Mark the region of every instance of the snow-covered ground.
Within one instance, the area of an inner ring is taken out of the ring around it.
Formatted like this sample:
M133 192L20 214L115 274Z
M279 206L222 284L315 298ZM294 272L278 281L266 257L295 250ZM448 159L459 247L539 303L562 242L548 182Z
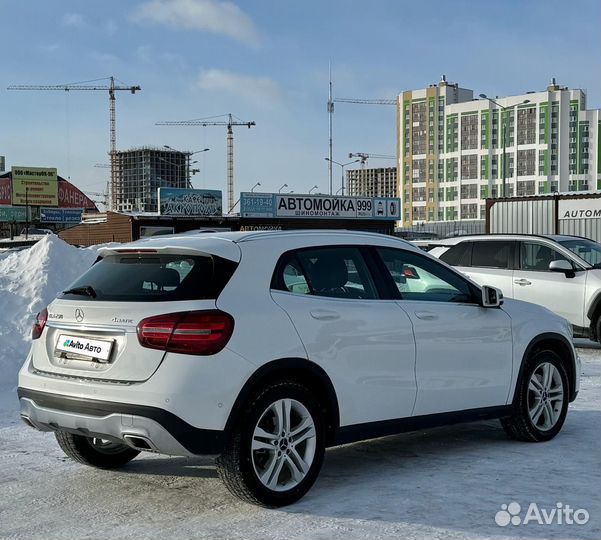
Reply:
M22 425L17 418L15 397L4 395L4 411L0 433L0 538L78 539L83 538L238 538L242 539L373 538L437 539L534 538L599 538L601 473L601 349L592 344L578 350L584 360L581 396L571 405L566 424L558 437L544 445L508 441L497 422L483 422L391 437L329 450L319 480L303 501L282 510L259 509L233 499L221 484L209 459L168 458L144 453L119 472L98 471L69 461L57 447L52 434L38 433ZM527 525L500 527L493 520L502 505L516 501L525 509L532 501L549 510L559 502L590 512L588 525Z
M309 494L298 504L279 510L259 509L233 499L217 478L211 459L171 458L144 453L118 472L99 471L71 462L60 451L52 434L36 432L19 422L14 384L17 367L25 356L31 318L55 294L94 260L96 250L78 250L50 237L16 257L14 253L0 255L0 377L5 384L0 383L0 539L158 538L300 539L313 538L404 538L409 539L600 538L601 442L601 347L581 341L578 349L583 361L582 393L571 406L565 426L559 436L544 445L508 441L496 420L402 435L328 450L321 476ZM513 502L522 505L522 518L529 503L537 503L541 509L552 510L558 503L588 510L590 519L587 525L496 525L494 519L501 506Z

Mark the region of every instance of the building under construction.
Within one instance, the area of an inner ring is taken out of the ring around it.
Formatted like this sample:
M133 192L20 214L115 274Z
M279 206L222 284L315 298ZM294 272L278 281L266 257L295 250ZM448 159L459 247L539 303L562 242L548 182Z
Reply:
M383 168L365 168L351 169L346 171L347 194L350 196L361 197L397 197L397 171L396 167L387 167Z
M190 153L163 148L142 147L114 153L114 178L112 188L112 210L119 212L158 212L158 188L165 187L185 188L190 186Z

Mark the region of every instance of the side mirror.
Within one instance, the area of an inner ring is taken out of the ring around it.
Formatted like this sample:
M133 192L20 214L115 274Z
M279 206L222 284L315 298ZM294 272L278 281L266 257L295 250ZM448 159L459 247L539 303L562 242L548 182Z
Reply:
M503 295L501 290L497 288L491 286L484 285L482 288L482 306L486 308L493 308L500 307L503 302Z
M554 272L560 272L565 274L566 278L571 278L575 277L575 272L570 262L566 260L555 260L550 262L549 267L549 271Z

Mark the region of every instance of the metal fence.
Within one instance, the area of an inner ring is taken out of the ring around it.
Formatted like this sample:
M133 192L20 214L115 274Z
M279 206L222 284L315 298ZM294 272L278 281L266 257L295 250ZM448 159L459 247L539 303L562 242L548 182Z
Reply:
M492 233L529 234L565 234L586 237L601 243L601 217L594 217L601 214L601 193L582 194L578 193L570 193L506 199L487 199L486 226L486 231ZM573 209L566 213L565 208Z
M395 235L410 240L419 240L438 239L471 234L484 234L486 229L484 220L470 220L468 221L427 222L409 227L404 227L395 229Z

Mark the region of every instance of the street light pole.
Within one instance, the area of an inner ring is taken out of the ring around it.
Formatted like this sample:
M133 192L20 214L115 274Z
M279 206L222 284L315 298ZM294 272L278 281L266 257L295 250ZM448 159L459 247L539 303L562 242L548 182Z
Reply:
M342 173L341 182L341 189L339 189L336 193L337 195L340 191L342 192L342 196L344 196L345 184L344 172L344 168L349 165L360 161L360 159L357 159L343 164L331 159L327 157L326 156L325 160L330 162L330 164L336 164L340 166L341 166Z
M255 188L261 186L261 184L262 183L258 182L251 188L250 192L253 193Z
M289 187L288 184L284 183L286 184L284 184L278 189L278 193L281 193L283 189Z
M191 174L195 174L196 172L200 172L200 169L190 169L190 159L193 155L206 152L210 150L209 148L205 148L197 151L191 152L185 152L177 150L173 148L168 145L163 145L164 148L175 152L180 152L186 154L186 174L188 186L190 188L192 188L191 177L190 179ZM166 162L173 163L163 158L159 158Z
M504 112L514 106L510 107L503 106L493 99L488 97L484 94L480 94L479 97L487 100L494 104L501 109L501 114L502 150L502 166L503 170L502 189L502 196L506 198L507 163L506 155L507 139L507 128L506 124L508 115ZM522 101L519 105L526 104L531 101L526 99Z
M308 194L312 194L312 192L314 189L318 189L318 185L314 185L309 191Z
M25 239L28 240L29 219L29 213L28 194L28 187L25 188L26 196L26 222L25 235Z

